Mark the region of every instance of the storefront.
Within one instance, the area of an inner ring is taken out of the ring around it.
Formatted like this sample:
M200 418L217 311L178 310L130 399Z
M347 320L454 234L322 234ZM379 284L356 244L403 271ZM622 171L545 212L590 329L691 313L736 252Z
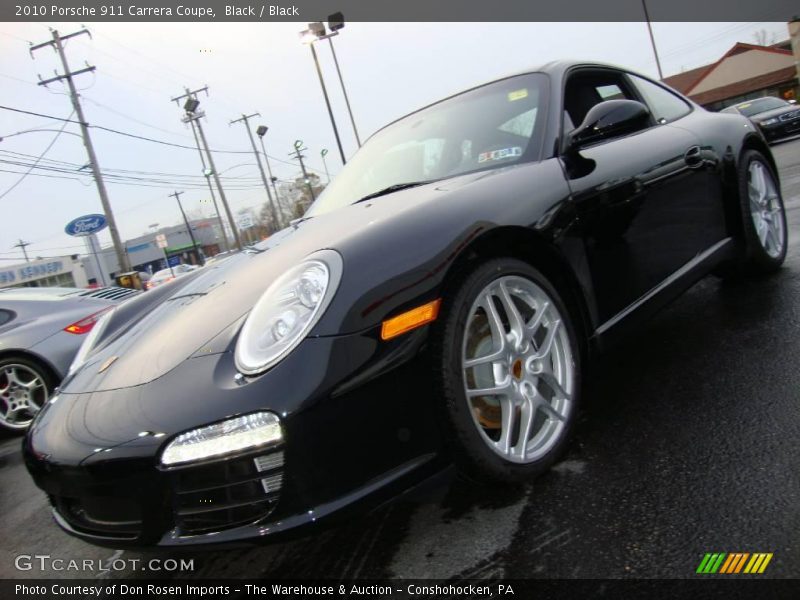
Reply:
M85 288L89 284L83 262L75 255L42 259L14 265L0 267L0 288L17 287L74 287Z

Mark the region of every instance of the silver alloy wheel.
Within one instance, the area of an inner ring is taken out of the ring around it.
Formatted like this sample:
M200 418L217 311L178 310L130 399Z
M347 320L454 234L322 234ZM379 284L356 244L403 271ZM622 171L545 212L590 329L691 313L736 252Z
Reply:
M47 400L49 395L45 382L39 373L27 365L10 363L0 367L0 423L11 429L23 429L27 427Z
M570 340L566 327L553 301L543 289L531 280L518 276L503 276L493 281L481 291L470 310L462 350L462 364L466 399L474 422L484 442L506 461L523 464L530 463L543 457L558 442L572 413L575 381L575 368Z
M761 162L753 160L748 167L748 193L751 215L757 236L763 248L770 257L775 258L781 256L786 237L785 223L777 187L769 170Z

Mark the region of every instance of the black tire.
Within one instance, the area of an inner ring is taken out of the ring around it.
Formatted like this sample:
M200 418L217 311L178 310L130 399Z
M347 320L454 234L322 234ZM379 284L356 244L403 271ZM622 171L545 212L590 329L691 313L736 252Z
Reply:
M770 163L759 151L749 150L743 153L738 171L739 206L743 233L743 243L736 271L740 274L751 275L760 275L772 273L778 270L784 262L788 245L787 238L788 230L783 200L778 179ZM771 180L777 194L778 213L783 225L783 239L782 248L777 255L770 255L760 240L752 217L748 183L750 176L750 168L753 163L759 163Z
M42 381L44 385L44 393L36 393L36 400L43 404L51 395L57 383L50 371L40 363L27 357L19 356L9 356L4 358L0 359L0 389L6 389L8 382L8 378L5 373L8 368L14 366L18 366L27 369ZM26 424L11 425L0 415L0 430L13 433L23 433L36 412L30 412L30 418ZM1 399L3 415L7 414L7 405L5 399Z
M580 403L581 387L581 353L569 311L554 287L539 271L528 264L513 258L498 258L483 262L457 279L443 298L442 313L432 329L431 353L435 367L434 375L440 400L439 407L444 436L452 458L461 474L473 481L481 483L497 482L514 484L529 481L547 470L564 450L573 429ZM559 438L544 456L532 462L518 463L505 459L489 447L480 431L467 400L462 363L462 351L470 309L481 291L493 281L506 276L519 276L530 280L547 294L561 317L570 344L573 369L572 405Z

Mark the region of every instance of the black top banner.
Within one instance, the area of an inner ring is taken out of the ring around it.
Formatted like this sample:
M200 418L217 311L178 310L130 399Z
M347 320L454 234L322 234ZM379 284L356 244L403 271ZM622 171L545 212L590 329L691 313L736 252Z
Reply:
M148 22L161 21L189 22L284 21L306 22L324 21L333 13L342 12L348 21L357 22L553 22L560 21L609 22L640 21L715 22L788 21L800 18L800 7L796 0L754 0L743 2L726 0L391 0L108 0L4 0L0 5L0 21Z

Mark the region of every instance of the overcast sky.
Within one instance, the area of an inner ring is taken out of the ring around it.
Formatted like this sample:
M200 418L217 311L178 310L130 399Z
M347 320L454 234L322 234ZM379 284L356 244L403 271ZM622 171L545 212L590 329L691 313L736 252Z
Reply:
M242 151L251 149L243 124L228 125L243 113L261 112L253 125L268 124L267 152L286 162L294 140L302 139L308 148L308 164L322 173L321 149L328 148L328 166L333 176L341 165L309 49L300 43L297 34L306 24L237 23L131 24L94 23L89 27L94 37L82 36L67 41L67 56L74 71L92 63L97 72L76 77L87 122L176 144L194 146L191 130L181 123L182 110L169 100L188 86L194 89L208 84L210 96L200 98L208 140L213 149ZM334 42L362 140L384 124L419 107L467 87L558 58L577 58L619 63L654 77L658 76L645 23L416 23L349 23ZM0 203L0 266L22 261L22 253L12 246L20 239L30 242L30 256L53 256L83 251L83 242L62 232L67 222L83 214L102 211L94 182L85 176L35 170L7 193L22 175L28 169L5 162L30 163L54 141L54 130L11 135L32 128L58 130L63 123L0 110ZM151 224L172 225L181 220L176 203L166 195L180 189L186 209L213 215L197 152L129 138L95 129L91 132L102 170L141 179L124 183L107 182L109 196L123 240L144 234ZM43 48L31 59L27 45L51 39L47 23L0 23L0 104L64 118L72 112L65 84L53 83L46 89L36 85L38 74L46 79L62 68L54 51ZM715 61L737 41L755 43L755 32L766 29L769 42L789 37L785 23L657 23L653 26L665 76ZM233 212L244 207L259 207L267 199L252 154L215 154ZM88 162L77 125L69 123L39 164L75 170ZM347 156L354 154L356 147L327 43L316 44ZM270 163L277 178L290 179L298 174L299 167L274 160ZM80 24L52 24L64 35L77 30ZM103 244L110 242L107 231L100 236Z

